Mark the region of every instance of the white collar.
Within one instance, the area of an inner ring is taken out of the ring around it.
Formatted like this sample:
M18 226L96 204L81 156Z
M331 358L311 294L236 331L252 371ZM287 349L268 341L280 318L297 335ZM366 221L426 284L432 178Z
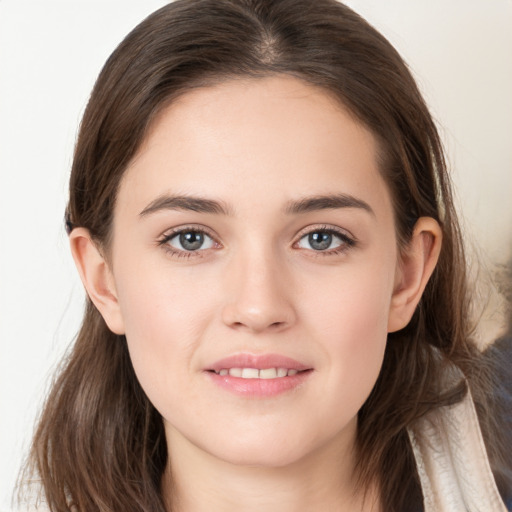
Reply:
M428 413L417 421L408 431L414 454L423 494L425 512L508 512L499 493L491 470L471 394L469 390L463 400L453 405L440 407Z

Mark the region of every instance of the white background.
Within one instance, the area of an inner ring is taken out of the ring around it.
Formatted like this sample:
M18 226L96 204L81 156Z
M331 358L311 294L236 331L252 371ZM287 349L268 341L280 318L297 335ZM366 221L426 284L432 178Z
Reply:
M157 0L89 1L0 0L0 511L8 512L16 475L31 435L34 420L56 364L79 328L84 295L72 264L63 227L67 182L78 124L90 91L101 66L117 44L141 19L166 2ZM512 0L355 0L347 2L389 38L410 64L438 122L447 147L458 195L470 237L477 240L485 260L498 264L512 261Z

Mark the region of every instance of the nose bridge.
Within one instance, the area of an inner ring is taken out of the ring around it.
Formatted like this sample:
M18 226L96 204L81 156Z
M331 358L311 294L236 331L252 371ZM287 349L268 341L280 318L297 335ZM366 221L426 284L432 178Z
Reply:
M285 261L271 245L268 241L265 245L253 242L240 249L230 262L229 281L227 287L230 291L224 308L223 315L224 322L232 327L248 329L255 332L259 332L267 329L282 329L292 324L295 318L295 314L289 291L292 284L287 274Z

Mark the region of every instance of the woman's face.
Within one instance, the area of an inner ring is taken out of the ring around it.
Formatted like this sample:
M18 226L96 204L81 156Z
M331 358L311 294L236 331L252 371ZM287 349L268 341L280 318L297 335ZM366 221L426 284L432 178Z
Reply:
M238 80L186 93L160 115L121 182L115 210L111 256L113 282L132 361L143 389L163 417L171 453L206 454L237 464L283 466L325 449L345 451L354 443L357 413L375 384L382 363L398 266L397 248L390 195L378 169L375 138L329 95L294 78L274 77L255 80Z

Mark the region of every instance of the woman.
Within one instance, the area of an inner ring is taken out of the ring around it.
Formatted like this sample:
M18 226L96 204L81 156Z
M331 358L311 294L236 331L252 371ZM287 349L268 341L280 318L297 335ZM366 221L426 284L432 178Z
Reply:
M31 462L51 510L228 510L237 509L406 511L419 510L504 510L512 488L504 448L487 395L491 392L490 373L470 338L464 254L439 138L430 115L405 64L386 40L351 10L335 1L180 0L156 12L132 31L111 56L96 83L80 129L72 171L67 221L73 255L90 300L76 345L46 404L34 441Z

